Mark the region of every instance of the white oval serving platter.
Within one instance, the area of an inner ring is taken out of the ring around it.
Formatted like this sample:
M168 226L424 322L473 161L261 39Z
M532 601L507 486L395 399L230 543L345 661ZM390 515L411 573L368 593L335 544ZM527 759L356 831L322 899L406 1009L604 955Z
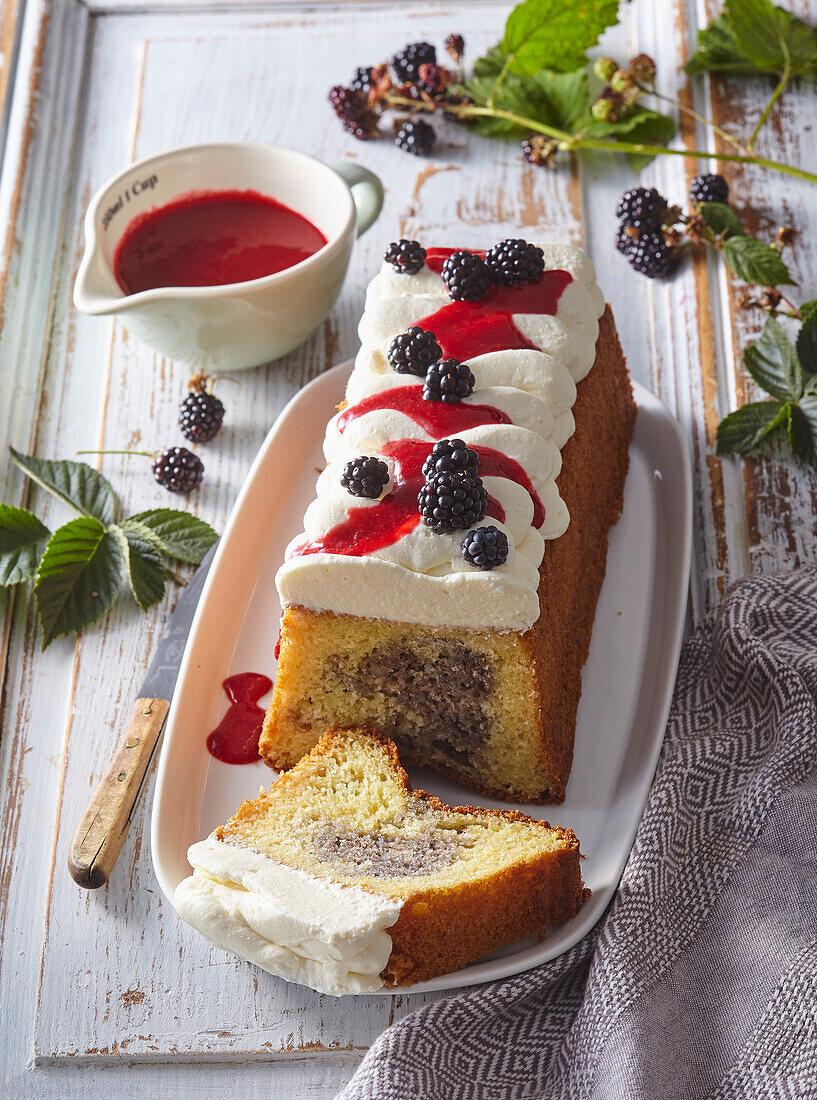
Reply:
M663 738L684 627L691 549L691 476L687 452L678 424L651 393L635 384L638 408L622 517L611 533L606 576L599 601L577 722L574 762L565 804L547 807L501 803L478 795L425 769L408 769L411 783L453 805L472 804L518 809L573 829L581 841L583 879L593 893L575 918L550 932L542 942L532 938L508 946L460 970L411 987L411 992L457 988L517 974L552 959L569 949L593 927L608 905L621 877L647 797ZM302 530L302 518L323 461L322 446L325 425L343 396L352 363L334 366L302 389L288 404L269 433L242 487L212 564L189 636L162 745L152 813L152 855L158 881L168 900L189 871L186 849L231 817L243 798L254 797L277 776L263 764L233 766L217 762L207 752L206 739L227 708L221 682L229 675L249 671L275 676L274 654L281 611L273 578L289 541ZM373 995L406 993L403 986ZM179 935L194 934L179 921Z

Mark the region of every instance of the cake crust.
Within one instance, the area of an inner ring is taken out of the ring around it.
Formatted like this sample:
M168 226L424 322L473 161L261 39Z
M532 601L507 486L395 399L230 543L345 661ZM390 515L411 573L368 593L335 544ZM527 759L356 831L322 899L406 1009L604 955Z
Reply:
M490 797L540 803L563 802L572 762L576 715L581 692L581 674L588 655L597 600L605 576L609 530L620 517L636 410L629 376L609 305L600 319L595 366L580 383L574 410L576 430L563 448L563 466L557 482L572 517L565 533L548 542L539 573L540 617L526 633L496 634L402 624L408 636L464 640L506 649L516 646L529 675L524 691L524 725L538 727L536 759L529 762L527 785L502 785L490 776L425 753L416 742L400 742L401 757L411 765L428 766ZM310 729L309 704L314 672L301 670L299 663L329 627L338 644L373 621L287 606L282 619L279 674L261 735L260 754L272 768L287 769L316 741L326 724L316 717ZM358 716L375 726L371 713L363 713Z

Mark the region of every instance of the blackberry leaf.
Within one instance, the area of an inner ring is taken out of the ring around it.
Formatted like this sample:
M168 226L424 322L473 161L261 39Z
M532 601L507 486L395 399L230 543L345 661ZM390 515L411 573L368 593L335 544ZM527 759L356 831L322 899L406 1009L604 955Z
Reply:
M796 285L778 252L771 246L750 236L733 236L724 241L721 251L727 266L740 278L749 283L772 286L785 285Z
M718 455L745 454L754 453L769 436L787 420L792 406L787 402L770 401L747 404L726 416L717 427L717 451Z
M804 322L817 319L817 299L801 304L800 309L800 313Z
M94 517L106 526L113 522L116 502L115 494L110 484L97 470L85 463L67 460L52 461L22 454L10 447L11 456L16 465L33 481L85 516Z
M30 512L24 509L0 504L0 586L10 586L33 579L36 575L37 565L51 535L50 531Z
M792 405L789 421L789 439L795 455L803 461L813 466L817 466L817 394L807 392L798 405Z
M164 555L191 564L199 564L207 552L218 540L218 535L206 522L187 512L165 508L145 511L130 517L122 526L138 523L148 528L156 537Z
M803 374L808 378L817 375L817 314L804 321L797 336L796 345L796 351Z
M733 207L725 203L715 202L705 202L698 205L698 212L706 224L715 234L727 237L745 235L745 231L739 216Z
M118 593L123 569L124 557L120 540L115 534L107 531L97 518L82 516L69 521L54 533L48 543L39 565L34 589L43 636L43 650L57 637L80 631L98 620L113 604Z
M586 51L596 43L603 31L617 22L618 0L523 0L511 13L506 23L504 37L501 45L506 54L513 54L512 71L525 75L531 75L545 68L560 71L572 71L584 65Z
M774 317L769 315L760 338L744 351L743 364L751 376L768 394L783 400L798 400L803 392L803 372L795 350Z
M112 529L121 539L126 561L128 578L132 593L136 602L141 609L145 610L161 600L165 591L166 571L162 559L163 551L161 542L151 529L137 520L129 519Z
M781 75L788 66L792 76L812 73L817 70L817 34L801 20L768 0L726 0L723 15L698 32L698 46L686 67L688 73L712 72L754 75L765 73Z

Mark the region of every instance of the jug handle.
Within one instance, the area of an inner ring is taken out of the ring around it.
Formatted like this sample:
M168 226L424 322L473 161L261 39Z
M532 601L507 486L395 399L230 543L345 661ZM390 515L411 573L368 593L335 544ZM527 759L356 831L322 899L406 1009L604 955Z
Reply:
M341 176L350 188L357 212L357 233L358 237L367 231L376 220L382 208L384 195L382 182L374 173L361 166L345 162L333 165L334 170Z

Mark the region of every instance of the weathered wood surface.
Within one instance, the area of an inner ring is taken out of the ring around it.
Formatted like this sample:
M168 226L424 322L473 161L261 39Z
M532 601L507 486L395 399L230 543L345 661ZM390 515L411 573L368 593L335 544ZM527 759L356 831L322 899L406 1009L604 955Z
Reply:
M634 178L626 165L587 160L580 172L535 170L521 162L516 149L450 130L430 162L414 161L387 143L356 144L339 129L324 102L327 86L408 41L462 31L472 57L498 37L507 5L399 6L386 3L260 4L192 11L183 4L93 4L93 13L71 0L28 0L0 191L1 374L0 441L56 458L90 446L158 447L177 440L176 409L189 371L148 352L118 323L76 316L69 298L81 251L81 214L95 188L130 159L199 140L263 140L296 146L332 162L353 156L383 176L388 193L381 221L358 245L342 299L319 335L283 362L242 375L242 387L224 387L229 419L217 441L202 450L208 476L190 507L221 527L262 435L293 391L325 367L354 353L363 292L386 242L401 232L443 242L481 243L513 232L587 243L612 304L634 375L657 392L679 418L692 448L696 492L692 617L698 620L730 580L751 570L783 568L814 557L814 479L785 462L721 463L712 452L717 418L750 391L736 360L758 318L731 315L734 290L719 270L701 262L664 287L637 277L612 248L614 198ZM0 806L0 976L6 1092L13 1096L262 1096L331 1096L381 1029L428 997L360 998L338 1002L290 987L213 950L185 931L159 895L149 862L149 786L109 886L91 895L78 890L67 874L66 857L73 829L118 740L173 593L147 617L126 601L78 642L60 641L42 655L30 607L18 596L7 606L2 637L3 699ZM640 48L656 56L662 88L737 121L757 113L766 87L688 85L681 68L700 9L672 0L635 0L605 46L622 57ZM727 172L754 208L804 230L795 256L802 300L817 293L817 203L805 184ZM812 87L790 92L785 127L771 126L760 147L815 169L815 149L800 132L815 109ZM102 463L127 509L168 503L141 460L109 457ZM696 163L668 157L642 174L675 200L682 199ZM22 481L8 470L0 478L5 500L23 500ZM37 497L45 522L60 520L61 509ZM690 147L701 138L685 126L682 137Z

